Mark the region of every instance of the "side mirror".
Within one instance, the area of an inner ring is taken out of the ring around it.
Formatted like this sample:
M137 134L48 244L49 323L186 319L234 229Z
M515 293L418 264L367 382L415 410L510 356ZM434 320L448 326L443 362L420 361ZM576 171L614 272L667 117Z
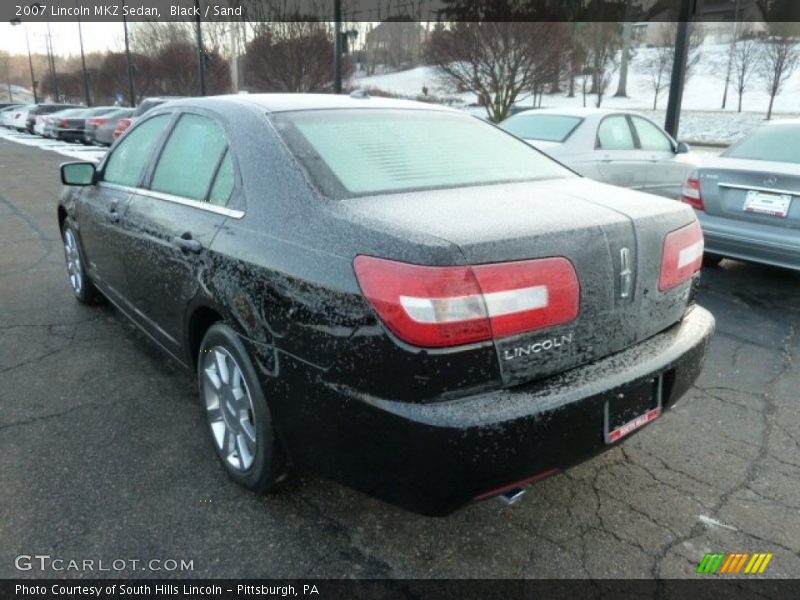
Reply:
M62 164L60 168L61 172L61 180L64 185L73 186L87 186L95 184L96 171L95 164L91 162L72 162Z
M684 142L678 142L676 146L675 154L682 154L689 153L691 150L690 146Z

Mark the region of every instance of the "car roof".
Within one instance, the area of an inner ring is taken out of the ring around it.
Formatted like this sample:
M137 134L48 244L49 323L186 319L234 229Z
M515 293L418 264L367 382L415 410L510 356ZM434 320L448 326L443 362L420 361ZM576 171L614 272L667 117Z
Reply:
M356 97L348 95L324 94L305 94L275 93L273 94L242 94L214 96L203 98L188 98L171 102L174 106L195 106L199 107L212 103L223 103L233 106L246 106L260 108L271 113L294 111L351 108L414 109L434 110L458 113L455 109L421 102L381 97Z
M534 109L530 109L513 116L524 115L546 115L571 116L585 118L591 116L601 116L624 113L625 114L639 114L634 111L614 109L610 109L586 107L578 107L566 106L566 107Z
M773 119L764 123L765 126L780 125L800 125L800 118L794 117L789 117L787 118Z

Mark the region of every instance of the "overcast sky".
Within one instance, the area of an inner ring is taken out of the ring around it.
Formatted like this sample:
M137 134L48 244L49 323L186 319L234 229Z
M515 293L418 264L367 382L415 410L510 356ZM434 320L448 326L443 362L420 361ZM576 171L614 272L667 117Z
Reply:
M23 25L13 26L8 23L1 23L0 28L0 50L4 50L14 54L27 54L24 28L27 27L32 53L45 53L46 46L45 37L47 30L47 23L28 23ZM90 22L82 24L84 48L86 52L103 51L110 49L119 50L123 49L123 23L110 22L106 23ZM80 50L77 21L72 23L54 23L50 25L53 41L53 48L56 54L64 56L71 54L75 55L79 54Z

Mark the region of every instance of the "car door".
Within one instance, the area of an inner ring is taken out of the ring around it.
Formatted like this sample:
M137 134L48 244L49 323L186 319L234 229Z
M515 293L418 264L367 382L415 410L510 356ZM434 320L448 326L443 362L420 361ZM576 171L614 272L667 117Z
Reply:
M597 168L598 172L607 183L624 187L639 189L643 189L646 184L647 161L641 150L637 148L635 136L627 116L623 114L615 114L603 118L598 127L596 142Z
M641 116L631 115L631 120L642 152L646 154L647 164L647 174L646 191L679 200L682 186L685 180L694 167L690 162L681 160L684 155L676 154L676 145L672 139L655 124Z
M178 115L150 174L148 184L133 194L124 218L124 228L131 241L132 251L126 263L131 297L140 324L175 355L181 358L186 309L202 286L203 271L210 268L209 248L218 230L231 212L226 206L233 189L234 166L224 127L210 115L185 112Z
M128 207L132 192L142 181L153 152L164 132L169 120L169 115L161 115L142 123L114 149L100 167L96 185L85 188L78 206L78 216L79 234L88 263L91 277L117 303L127 303L129 290L125 262L128 255L127 238L122 229L122 219Z

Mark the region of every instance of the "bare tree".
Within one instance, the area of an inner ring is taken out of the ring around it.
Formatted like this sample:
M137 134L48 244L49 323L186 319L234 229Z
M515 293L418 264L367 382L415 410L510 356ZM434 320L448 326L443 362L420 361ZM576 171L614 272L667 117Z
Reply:
M748 88L756 68L759 62L759 54L760 48L758 42L752 38L746 38L738 41L734 50L733 65L734 84L738 97L738 112L742 112L742 103L743 95Z
M435 66L440 77L447 87L460 91L471 91L487 102L487 109L492 120L498 123L507 117L510 109L521 94L537 90L539 85L552 77L553 64L558 64L557 56L565 39L566 26L560 23L494 21L476 22L466 22L458 21L447 27L437 28L432 34L428 49L428 61Z
M308 21L290 21L292 22L270 23L268 27L263 27L247 45L246 77L250 88L261 91L298 92L317 92L330 90L333 79L333 34L328 24ZM351 63L344 60L345 78L349 76Z
M616 58L621 43L620 26L615 22L593 22L588 27L589 40L587 61L592 77L592 90L596 95L596 107L600 108L604 96L614 72L618 66Z
M771 23L770 37L763 44L761 55L761 67L759 75L765 86L765 90L770 96L766 120L771 119L775 97L780 93L783 85L793 73L800 59L800 47L788 28L789 23Z
M648 56L642 61L641 66L643 70L648 76L653 94L653 110L657 110L659 98L669 87L669 80L674 60L677 31L677 22L662 26L661 32L657 39L658 46L649 50ZM685 82L689 80L695 72L702 55L701 49L705 36L705 30L701 24L695 23L691 28L687 61L684 77Z

